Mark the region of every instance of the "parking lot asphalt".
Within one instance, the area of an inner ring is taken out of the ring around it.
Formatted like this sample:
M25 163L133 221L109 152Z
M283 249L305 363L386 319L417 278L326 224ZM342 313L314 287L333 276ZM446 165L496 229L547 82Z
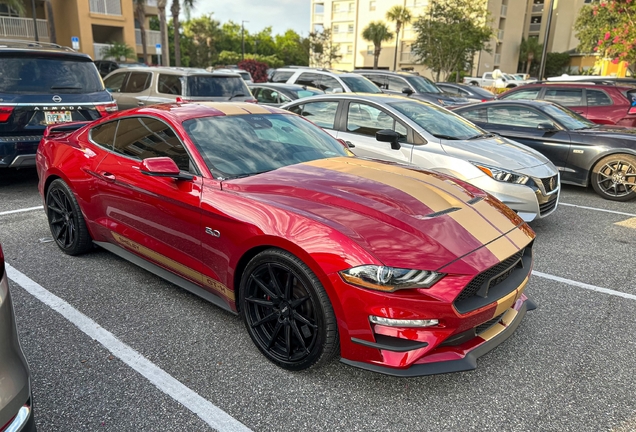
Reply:
M530 224L537 231L535 271L566 279L562 282L534 274L526 293L540 306L528 314L515 334L505 343L479 359L476 371L408 379L389 377L356 369L334 361L322 368L298 373L287 372L268 362L253 345L240 319L101 249L80 257L67 257L53 244L43 210L5 213L40 205L35 172L21 171L12 176L0 174L0 239L9 265L66 302L195 393L254 431L300 430L307 431L408 431L504 430L509 431L636 431L636 364L633 336L636 332L636 269L633 262L636 249L636 203L605 202L590 190L564 186L558 211L550 217ZM37 425L41 431L186 431L211 430L205 421L111 353L108 349L14 282L10 282L22 345L31 366ZM593 291L597 287L613 290L609 293Z

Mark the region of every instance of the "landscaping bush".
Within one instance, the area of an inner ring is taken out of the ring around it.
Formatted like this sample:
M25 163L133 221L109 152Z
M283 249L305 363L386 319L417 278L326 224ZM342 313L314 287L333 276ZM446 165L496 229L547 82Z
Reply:
M248 59L249 60L244 60L238 63L238 67L243 70L250 72L252 76L252 80L256 83L267 82L267 74L268 64L254 60Z

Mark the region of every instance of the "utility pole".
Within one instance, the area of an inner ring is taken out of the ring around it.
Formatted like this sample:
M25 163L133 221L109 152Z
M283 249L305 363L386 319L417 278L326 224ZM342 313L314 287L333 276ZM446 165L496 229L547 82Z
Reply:
M34 29L34 38L37 43L39 40L38 32L37 27L37 18L36 13L35 0L31 0L32 8L33 21Z
M245 48L244 29L244 23L249 22L249 21L242 20L241 32L241 36L242 42L241 40L242 46L242 51L241 60L244 60L245 54Z
M549 7L550 7L547 19L545 34L543 45L542 54L538 78L540 80L544 79L545 67L546 66L547 54L548 45L550 33L551 23L553 11L555 5L554 0L549 0Z

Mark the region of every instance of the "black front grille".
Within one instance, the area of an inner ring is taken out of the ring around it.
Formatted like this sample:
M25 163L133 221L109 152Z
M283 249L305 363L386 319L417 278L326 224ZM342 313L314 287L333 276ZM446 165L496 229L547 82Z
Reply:
M497 284L503 282L511 273L515 265L523 255L524 250L522 250L517 253L475 277L461 292L455 301L456 304L471 297L475 296L482 287L486 281L500 274L505 277L502 279L500 277L490 282L488 288L496 284L492 283L498 280Z
M495 324L499 322L503 316L505 312L498 316L484 323L483 323L475 328L475 333L478 335L491 327Z
M554 198L547 202L543 204L540 204L539 207L540 213L542 216L550 212L556 207L557 203L557 198L555 195Z
M559 186L558 178L556 175L552 177L544 178L540 179L543 185L545 192L548 193L552 192L554 190ZM553 187L550 187L552 183Z

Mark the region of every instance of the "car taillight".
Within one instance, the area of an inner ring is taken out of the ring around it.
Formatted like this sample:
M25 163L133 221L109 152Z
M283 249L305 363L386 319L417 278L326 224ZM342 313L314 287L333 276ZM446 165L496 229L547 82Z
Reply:
M13 107L5 106L4 107L0 107L0 122L7 122L12 113L13 109Z
M96 105L97 112L98 111L102 117L104 117L113 113L117 111L118 109L117 103L114 101L108 104Z
M628 111L628 114L636 114L636 106L631 106ZM1 119L1 115L0 113L0 117ZM1 110L0 112L1 114Z

